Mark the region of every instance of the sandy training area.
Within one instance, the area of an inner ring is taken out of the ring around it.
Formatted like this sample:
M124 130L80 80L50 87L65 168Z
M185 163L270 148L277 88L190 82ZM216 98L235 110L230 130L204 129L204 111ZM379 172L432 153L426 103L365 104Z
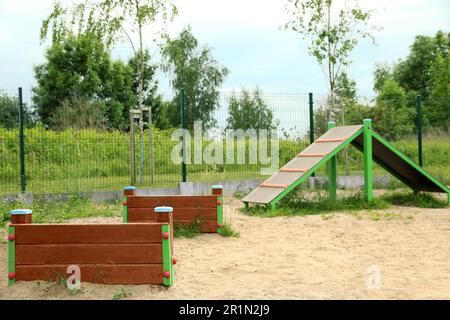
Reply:
M225 217L240 234L240 238L227 238L214 234L202 235L193 239L175 238L175 255L179 262L175 267L176 277L174 285L169 288L154 286L112 286L83 283L80 291L73 294L61 284L42 282L19 282L10 288L7 285L7 243L3 240L0 245L0 299L112 299L117 292L125 293L125 299L383 299L450 299L450 209L428 209L396 207L381 211L377 211L296 217L263 218L247 216L235 210L242 206L239 200L228 198L225 204ZM97 219L77 220L88 223L103 222L115 222L120 223L121 219Z

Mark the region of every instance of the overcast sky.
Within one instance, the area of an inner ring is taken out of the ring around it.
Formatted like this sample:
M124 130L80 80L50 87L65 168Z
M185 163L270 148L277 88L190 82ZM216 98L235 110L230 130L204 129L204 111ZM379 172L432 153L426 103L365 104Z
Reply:
M213 48L213 53L217 60L232 71L225 82L224 88L253 87L257 86L270 91L309 92L326 93L326 82L323 72L313 59L307 55L306 45L295 33L278 30L285 20L283 12L284 1L270 0L182 0L176 1L180 14L171 27L171 33L176 34L184 25L191 24L194 34L202 44L207 44ZM372 95L372 73L376 62L386 62L391 63L408 55L409 47L417 34L433 35L439 30L450 31L450 0L386 0L368 1L360 1L363 5L378 10L371 21L384 29L375 34L377 45L375 46L369 41L363 41L352 54L353 63L348 70L349 75L356 80L360 95ZM13 90L20 85L27 89L35 84L32 66L43 62L43 53L46 47L39 44L39 30L42 20L51 12L52 0L0 0L0 89ZM118 46L113 53L115 57L126 59L130 54L130 49L125 43ZM164 76L160 76L161 90L168 90L168 84Z

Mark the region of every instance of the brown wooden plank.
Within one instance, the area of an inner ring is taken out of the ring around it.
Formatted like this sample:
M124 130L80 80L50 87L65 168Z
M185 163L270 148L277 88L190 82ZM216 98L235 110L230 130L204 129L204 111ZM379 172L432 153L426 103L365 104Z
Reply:
M176 208L173 213L174 221L181 220L193 220L197 217L202 220L216 220L217 212L217 208ZM157 216L156 214L149 214L154 209L148 208L130 208L127 213L129 222L144 221L152 221L156 220Z
M80 264L81 278L81 282L87 282L105 284L128 284L132 285L145 284L153 284L158 285L163 284L163 269L162 264L100 264L94 265L84 264ZM16 280L21 281L32 281L37 280L52 281L56 281L62 278L67 278L70 276L66 272L68 265L18 265L15 270L16 276Z
M63 244L59 245L16 245L16 265L43 264L109 264L107 263L122 264L132 263L137 264L157 264L162 263L162 248L161 244Z
M15 225L16 245L25 244L52 244L75 243L95 243L99 244L104 243L124 244L129 243L161 243L161 227L163 223L151 222L152 223L138 224L99 224L85 225L43 224Z
M127 217L128 222L137 221L141 220L142 221L156 221L157 219L158 214L154 213L154 208L141 208L133 207L127 209Z
M209 195L207 196L135 196L127 197L127 204L128 208L152 208L160 206L169 206L174 208L185 207L217 207L217 195Z

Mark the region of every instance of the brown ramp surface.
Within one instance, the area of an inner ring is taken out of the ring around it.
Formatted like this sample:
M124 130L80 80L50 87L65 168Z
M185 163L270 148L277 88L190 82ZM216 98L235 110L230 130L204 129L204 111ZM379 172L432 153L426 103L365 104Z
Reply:
M450 191L447 187L440 183L404 154L397 150L385 140L375 133L373 133L372 146L373 160L412 189L416 191L420 191L444 193L449 193ZM359 135L356 139L352 141L352 145L362 151L364 147L364 142L363 135Z
M251 192L250 194L243 198L243 202L267 204L273 200L287 188L296 182L305 175L309 175L316 169L312 169L321 162L325 163L324 159L328 155L336 151L362 128L361 124L352 126L344 126L332 128L285 165L278 171Z

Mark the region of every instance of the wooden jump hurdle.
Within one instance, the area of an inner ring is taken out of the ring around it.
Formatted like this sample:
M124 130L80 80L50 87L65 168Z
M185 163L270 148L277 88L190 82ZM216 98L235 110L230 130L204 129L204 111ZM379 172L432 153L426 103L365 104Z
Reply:
M173 218L175 224L185 225L193 223L197 218L200 223L200 231L206 233L221 233L223 225L223 186L217 185L212 187L212 195L200 196L185 196L181 195L173 196L146 196L136 195L136 188L131 186L124 188L123 217L124 223L139 223L153 221L157 218L153 213L153 209L158 206L169 206L174 208Z
M149 223L115 224L32 224L32 210L21 209L11 211L11 223L9 227L8 246L8 277L10 286L17 281L49 280L54 281L68 277L67 271L68 266L77 265L80 269L80 281L105 284L156 284L169 286L173 284L174 278L173 265L177 262L173 257L173 209L169 207L158 207L154 209L155 221Z

